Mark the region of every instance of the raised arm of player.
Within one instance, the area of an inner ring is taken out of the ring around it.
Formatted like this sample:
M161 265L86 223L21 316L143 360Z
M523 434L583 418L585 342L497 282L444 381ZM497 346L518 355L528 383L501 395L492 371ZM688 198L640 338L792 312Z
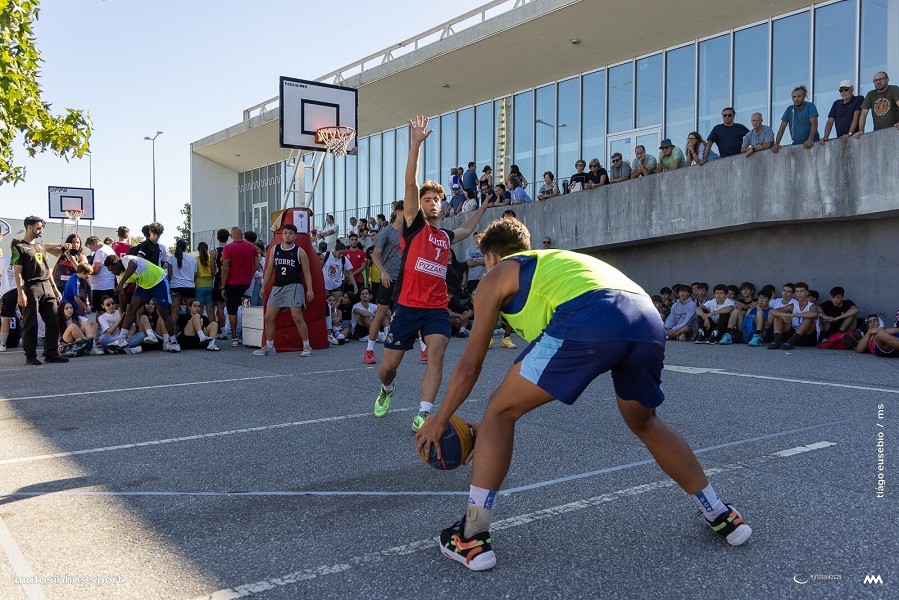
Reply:
M410 120L411 139L405 174L404 218L407 225L411 224L420 210L419 188L418 181L418 172L420 149L423 142L434 131L427 129L428 118L420 115Z
M460 226L454 230L453 244L454 244L467 238L474 232L480 220L488 208L486 203L481 205L478 209L473 212L471 217Z

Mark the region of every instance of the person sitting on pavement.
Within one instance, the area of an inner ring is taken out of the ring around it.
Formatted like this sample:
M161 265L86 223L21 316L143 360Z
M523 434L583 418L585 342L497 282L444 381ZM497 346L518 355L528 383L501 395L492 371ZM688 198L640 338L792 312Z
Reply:
M780 308L772 310L770 314L774 316L774 339L767 349L774 349L793 350L796 346L813 347L817 344L818 338L816 328L820 309L809 298L809 291L808 284L798 281L794 286L794 291L796 303L789 307L785 305ZM784 337L788 337L787 341L783 341Z
M104 312L97 316L99 331L98 343L107 353L114 354L122 351L128 354L136 354L142 352L142 343L147 335L142 332L136 332L128 338L128 344L124 349L114 343L117 339L120 331L123 318L112 297L107 295L101 299L101 307Z
M697 304L690 296L692 292L688 286L679 284L674 287L678 298L671 306L670 312L664 323L667 340L689 341L697 330Z
M735 308L735 303L727 297L727 285L720 283L714 286L714 297L696 308L696 313L699 318L699 333L695 343L715 344L719 342L725 345L732 344L732 334L727 330L729 315Z
M220 351L215 342L219 326L216 321L211 322L207 316L202 314L203 306L200 301L195 298L188 305L189 313L178 317L178 328L180 332L177 336L178 344L184 349L197 349L204 348L208 351Z
M850 333L845 334L847 343L860 354L867 352L879 357L895 358L899 357L899 327L883 328L881 318L875 313L866 317L867 330L859 339Z

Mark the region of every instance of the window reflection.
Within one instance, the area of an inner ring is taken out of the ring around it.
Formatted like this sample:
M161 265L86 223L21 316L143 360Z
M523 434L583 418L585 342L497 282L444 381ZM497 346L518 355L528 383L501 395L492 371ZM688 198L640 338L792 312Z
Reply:
M534 146L534 95L532 91L515 94L513 116L514 120L513 135L513 159L512 164L516 164L529 183L535 181L533 152ZM506 176L508 174L508 164Z
M772 108L770 125L776 132L785 110L791 103L791 91L799 84L808 85L809 73L809 53L810 15L808 11L774 21L773 26L772 95ZM782 145L789 145L792 141L788 127L782 139Z
M493 167L494 158L494 133L493 110L492 103L486 103L475 106L475 128L476 132L475 141L475 162L477 162L479 177L484 166L489 166Z
M608 95L608 132L613 133L633 129L633 62L609 68Z
M458 145L457 154L459 165L466 169L469 162L474 160L474 112L473 108L467 108L462 110L458 111L457 118Z
M725 35L700 42L699 47L699 94L698 98L699 116L699 131L705 136L710 132L713 126L721 122L721 110L730 105L730 35Z
M735 123L740 123L751 129L751 113L761 112L764 124L771 124L768 112L768 70L769 56L768 23L734 32L734 107L736 111Z
M430 180L440 182L441 180L439 172L438 153L438 142L440 135L440 120L436 117L431 117L428 124L434 132L425 140L424 144L425 156L423 162L420 157L420 169L422 161L424 165L424 178Z
M440 117L440 146L441 150L440 159L440 170L437 181L445 184L450 174L450 169L459 166L456 156L456 116L454 112ZM451 195L451 190L445 190L447 196Z
M396 190L393 198L384 198L389 202L403 198L405 191L405 170L410 143L409 142L409 129L407 125L396 130L395 135L396 157L395 171L396 175Z
M818 8L815 13L814 88L814 101L820 114L819 121L822 125L819 131L823 131L823 125L832 103L840 97L838 92L839 82L843 80L853 80L855 68L855 41L854 28L845 27L847 23L855 23L855 2L844 1Z
M367 137L359 140L357 159L358 168L357 183L357 204L352 208L366 207L369 203L369 140Z
M371 205L379 204L381 196L381 134L376 134L369 137L369 158L370 162L369 171L370 178L369 195L368 203L359 206L360 209L366 209Z
M395 134L393 130L384 131L382 138L382 179L381 183L382 187L379 201L373 203L373 212L376 213L379 206L394 199L396 186L395 177Z
M676 141L685 140L688 134L695 129L695 103L696 93L695 70L695 46L691 45L669 51L666 55L666 137ZM650 154L655 155L658 151L654 150Z
M662 55L658 54L636 61L636 72L637 83L636 94L636 127L639 128L661 124L662 116Z
M558 122L567 126L557 128L557 160L555 173L557 178L568 175L570 170L580 154L579 144L581 131L580 114L580 78L574 78L558 83Z
M533 180L536 181L547 170L555 172L555 143L559 128L566 128L567 124L556 121L556 85L540 87L536 91L536 119L535 123L536 149L536 160Z
M582 127L583 135L582 139L583 147L582 151L577 158L599 158L602 164L606 165L605 156L605 102L606 98L605 71L600 71L583 76L582 81ZM574 161L560 164L560 171L570 174L574 172Z

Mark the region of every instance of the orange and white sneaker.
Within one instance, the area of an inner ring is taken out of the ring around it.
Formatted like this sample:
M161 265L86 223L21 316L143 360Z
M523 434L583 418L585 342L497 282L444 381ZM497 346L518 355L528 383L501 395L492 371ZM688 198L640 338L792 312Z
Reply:
M505 336L507 337L504 337L501 343L501 347L503 348L510 349L516 349L517 345L512 341L510 336Z
M489 531L478 533L469 538L464 537L465 517L449 527L441 531L440 538L441 551L443 555L462 564L472 571L483 571L493 568L496 564L496 558L492 548L492 541Z
M372 364L376 364L376 359L375 354L373 350L365 350L363 357L363 364L371 365Z

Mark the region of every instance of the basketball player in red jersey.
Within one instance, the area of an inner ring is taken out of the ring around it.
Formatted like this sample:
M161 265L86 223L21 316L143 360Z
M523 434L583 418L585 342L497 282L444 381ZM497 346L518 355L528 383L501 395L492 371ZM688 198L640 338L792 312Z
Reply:
M402 265L396 287L399 292L379 372L381 384L374 408L375 417L381 417L388 413L395 390L396 371L406 351L410 350L420 330L428 349L427 367L422 381L420 411L413 420L412 429L417 432L431 411L441 382L445 350L451 336L451 325L448 313L446 275L450 257L450 245L471 236L486 209L485 203L463 225L454 230L436 228L443 189L439 183L425 180L420 189L417 181L420 147L433 130L427 129L428 117L420 116L410 120L411 141L405 175L405 191L401 245L403 246Z

